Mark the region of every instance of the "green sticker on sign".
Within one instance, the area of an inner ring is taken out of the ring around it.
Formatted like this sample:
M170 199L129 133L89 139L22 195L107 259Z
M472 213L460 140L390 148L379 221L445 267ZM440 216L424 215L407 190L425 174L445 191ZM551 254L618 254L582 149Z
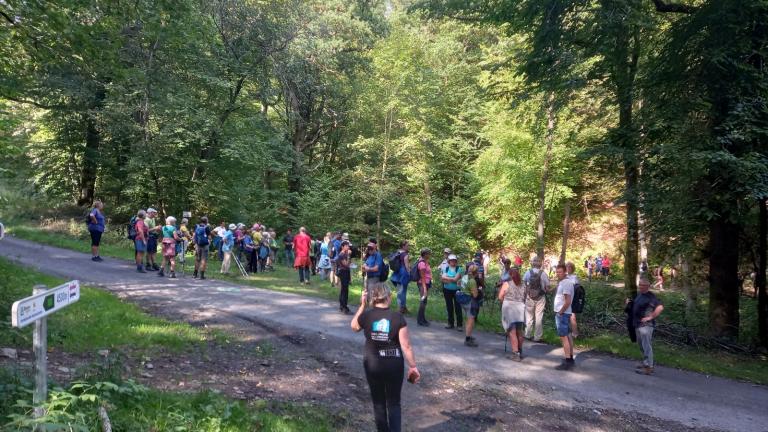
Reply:
M48 311L48 310L52 309L55 305L54 294L53 294L46 296L43 303L44 310Z

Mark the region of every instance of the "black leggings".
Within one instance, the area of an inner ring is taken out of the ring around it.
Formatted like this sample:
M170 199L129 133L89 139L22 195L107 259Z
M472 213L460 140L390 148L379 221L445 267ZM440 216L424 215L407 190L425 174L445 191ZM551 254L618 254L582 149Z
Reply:
M351 280L351 274L349 269L339 271L338 275L340 282L341 287L340 289L339 298L340 308L345 310L348 309L348 301L349 287Z
M375 362L376 366L369 366L368 360L364 360L364 367L372 398L377 432L401 432L401 410L400 399L404 373L404 363L402 357L394 359L380 359Z
M447 312L448 325L453 327L454 323L454 313L455 311L456 323L457 327L462 327L463 321L462 307L456 299L457 290L450 290L444 288L443 292L445 300Z

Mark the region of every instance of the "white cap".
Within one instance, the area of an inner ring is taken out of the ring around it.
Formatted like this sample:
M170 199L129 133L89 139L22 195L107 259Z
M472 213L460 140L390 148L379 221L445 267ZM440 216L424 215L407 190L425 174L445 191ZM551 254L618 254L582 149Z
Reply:
M238 227L234 224L230 224L229 226L229 230L234 230Z
M454 254L450 254L447 258L448 261L453 260L458 260L457 256Z
M147 213L158 213L157 210L151 207L146 210Z

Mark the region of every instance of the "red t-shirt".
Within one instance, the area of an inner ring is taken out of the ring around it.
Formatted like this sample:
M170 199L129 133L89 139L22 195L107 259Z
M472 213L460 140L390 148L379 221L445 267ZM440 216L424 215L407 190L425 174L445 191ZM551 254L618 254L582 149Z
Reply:
M294 237L293 245L296 257L308 257L310 253L311 237L304 233L300 233Z
M136 222L136 239L139 240L145 241L147 237L148 228L142 219L137 219Z

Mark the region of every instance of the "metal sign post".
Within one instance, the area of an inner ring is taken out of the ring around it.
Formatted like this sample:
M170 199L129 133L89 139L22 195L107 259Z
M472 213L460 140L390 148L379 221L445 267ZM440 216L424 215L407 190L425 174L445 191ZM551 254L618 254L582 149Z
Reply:
M33 349L35 357L35 388L33 396L34 413L35 419L45 415L43 405L47 399L47 316L79 300L80 296L80 288L79 281L74 280L49 290L45 285L36 285L33 289L33 296L14 302L12 306L12 326L20 329L34 322L35 326L33 334Z

